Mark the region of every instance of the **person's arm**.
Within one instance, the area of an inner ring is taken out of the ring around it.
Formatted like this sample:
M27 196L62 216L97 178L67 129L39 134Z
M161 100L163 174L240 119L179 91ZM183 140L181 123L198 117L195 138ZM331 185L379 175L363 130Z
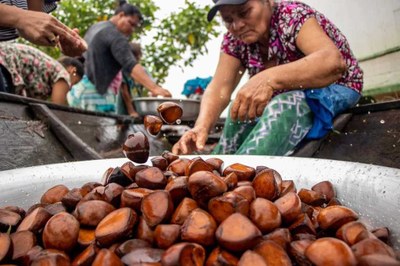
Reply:
M262 112L272 96L274 90L293 89L293 90L325 87L341 78L346 69L346 65L339 50L319 25L315 18L310 18L304 24L300 30L296 42L298 49L306 56L296 61L269 68L253 76L239 91L231 109L231 118L234 120L238 119L242 121L246 119L251 119L262 114Z
M73 51L73 55L79 54L86 50L86 45L76 32L72 30L52 16L46 13L26 10L21 9L17 7L3 4L0 4L0 26L6 27L10 27L18 29L20 36L37 45L54 46L57 44L57 35L64 43L68 43L71 47L69 47L69 51ZM65 55L72 55L71 53Z
M63 79L59 79L53 84L52 89L51 98L51 102L62 105L67 105L67 98L66 100L67 94L70 88L67 82Z
M153 81L150 77L145 70L142 65L138 64L136 64L133 68L131 72L131 76L134 80L142 85L146 88L155 96L161 95L162 96L167 97L171 97L171 93L167 90L163 88Z
M200 113L193 129L187 131L173 147L172 152L176 154L188 154L194 151L203 149L208 137L208 133L215 124L223 110L227 107L230 101L231 94L239 82L245 70L238 59L224 53L221 53L215 74L212 80L207 87L202 98L200 110Z

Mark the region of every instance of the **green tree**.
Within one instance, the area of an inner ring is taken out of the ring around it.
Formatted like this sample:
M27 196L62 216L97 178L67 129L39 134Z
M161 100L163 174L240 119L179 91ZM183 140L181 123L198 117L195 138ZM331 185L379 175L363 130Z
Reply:
M139 7L145 18L144 24L140 31L136 33L133 39L139 40L141 35L144 35L151 31L155 33L154 41L150 44L143 47L144 52L143 63L153 75L157 82L163 83L168 75L169 69L173 66L178 66L182 68L191 64L199 56L207 52L206 43L212 38L218 36L219 32L216 29L216 22L207 23L206 16L210 7L201 8L189 0L185 0L185 6L178 12L170 14L168 17L161 20L156 18L156 13L159 9L152 0L129 0L128 2ZM109 19L113 14L118 1L112 0L86 0L82 1L70 0L63 0L53 15L69 27L79 29L82 37L91 25L97 22ZM52 48L40 48L55 58L60 57L60 51Z

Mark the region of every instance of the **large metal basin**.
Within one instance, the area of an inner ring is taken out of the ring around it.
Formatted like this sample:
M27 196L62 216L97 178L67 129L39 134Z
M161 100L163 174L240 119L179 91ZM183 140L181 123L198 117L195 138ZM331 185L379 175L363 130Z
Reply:
M335 185L339 199L342 203L358 212L365 223L372 228L386 226L391 230L392 236L391 241L395 248L400 249L400 169L391 168L357 163L319 159L287 157L253 156L217 156L225 161L225 166L238 162L251 166L264 165L276 169L284 179L290 179L294 180L298 188L309 188L318 181L329 180ZM64 184L71 188L80 186L84 183L90 181L100 181L103 173L107 168L121 165L128 160L126 158L116 159L99 160L47 165L0 172L0 206L9 205L17 205L26 208L39 201L43 192L57 184ZM210 156L201 156L205 159Z
M200 107L200 101L196 100L186 99L159 98L152 97L143 97L139 98L134 98L132 101L136 111L142 116L149 115L158 115L157 111L157 107L162 103L167 101L176 103L180 105L183 110L183 114L181 120L185 121L189 121L196 120L199 113Z

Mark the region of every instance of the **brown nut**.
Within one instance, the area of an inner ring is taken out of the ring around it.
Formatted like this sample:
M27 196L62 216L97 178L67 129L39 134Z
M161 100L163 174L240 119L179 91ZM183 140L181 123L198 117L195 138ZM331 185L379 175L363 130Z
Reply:
M226 176L232 172L234 172L237 176L239 181L252 181L255 175L255 169L252 167L247 166L239 163L235 163L231 165L230 165L224 169L223 174L225 176Z
M37 240L34 234L30 231L21 231L13 233L10 236L12 242L13 250L12 256L12 260L16 262L21 262L24 257L36 244Z
M136 238L146 241L151 244L153 244L154 240L154 231L150 227L142 216L140 216L139 219L138 225L136 231Z
M135 180L136 184L140 187L150 189L162 189L166 186L167 182L167 181L163 173L159 168L155 167L149 167L136 173Z
M147 195L153 192L154 191L149 189L143 188L133 188L131 189L126 189L122 192L121 197L121 203L120 207L128 207L133 209L137 212L141 212L141 207L142 199Z
M310 246L313 242L315 240L305 239L304 240L300 240L292 241L289 245L288 253L290 254L290 255L298 265L305 266L311 266L312 264L305 255L305 251L309 245Z
M380 228L376 228L371 231L376 237L385 243L388 243L389 239L389 237L390 233L388 228L386 227L382 227Z
M354 254L357 258L359 258L366 255L375 254L379 254L386 255L391 257L396 258L396 255L393 249L389 246L380 240L376 238L369 238L360 241L352 246L351 248Z
M148 160L149 154L149 142L147 136L145 135L141 132L137 132L129 135L123 145L123 152L126 157L132 161L138 163L144 163Z
M256 253L260 254L265 261L267 265L280 265L284 266L289 265L287 266L292 265L291 261L288 255L284 249L273 241L269 240L264 240L255 247L254 250Z
M184 198L175 210L173 214L171 219L171 223L176 224L182 225L186 219L192 211L198 208L198 205L196 201L190 198Z
M214 197L222 194L227 191L227 186L225 182L221 178L214 174L208 171L198 171L191 175L188 180L188 189L194 200L196 200L199 205L203 207L207 207L209 200Z
M33 259L30 265L36 266L40 266L44 265L49 266L69 266L70 264L70 258L63 252L57 250L53 250L47 249L49 250L43 250L38 253Z
M266 199L270 200L274 200L280 195L281 189L280 183L278 183L275 172L277 171L270 169L265 169L255 176L252 182L252 185L255 191L257 197L265 198Z
M173 266L177 265L194 266L200 266L204 265L205 257L205 252L204 248L200 245L194 243L182 242L184 243L179 243L172 246L166 250L162 256L161 262L163 266Z
M213 157L214 158L210 158L206 159L206 162L215 170L221 174L222 174L222 170L223 168L224 162L223 160L219 158Z
M174 161L180 158L179 157L179 156L167 150L166 150L162 152L161 156L165 158L165 160L166 158L169 164L170 164Z
M201 171L207 171L211 172L214 170L212 166L199 157L196 158L191 160L191 162L186 166L185 175L188 176L189 176L196 172Z
M166 191L168 191L174 204L174 206L177 206L185 197L189 196L188 183L188 177L186 176L179 176L169 181L165 188Z
M300 196L301 201L312 206L320 206L326 202L327 200L325 195L319 192L311 190L305 189L301 189L298 193L299 198Z
M199 208L192 211L187 218L183 224L181 228L181 237L182 241L192 242L207 246L214 244L214 235L217 228L217 225L213 217L209 213Z
M366 255L359 258L358 259L358 265L361 266L379 266L383 265L388 266L400 266L400 261L399 261L394 258L390 256L379 254L369 254L371 255Z
M12 211L7 210L3 209L0 209L0 232L6 232L11 229L12 231L15 230L15 229L21 221L22 219L20 215L19 214Z
M101 266L105 265L122 266L124 265L119 257L113 252L107 249L101 249L97 254L92 264L92 266Z
M320 238L315 241L306 248L305 253L306 257L316 266L331 265L339 265L348 266L357 265L357 261L352 251L348 245L344 242L338 239L329 237L323 237L325 238ZM321 254L325 254L322 257Z
M90 228L80 228L78 236L78 244L83 247L86 247L95 242L95 230Z
M332 200L332 199L336 197L336 194L333 185L330 181L323 181L314 185L311 189L312 190L320 193L324 195L325 195L326 201L328 202Z
M151 244L148 242L144 240L140 239L131 239L126 241L121 244L116 248L115 253L120 257L122 257L130 252L140 248L147 248L151 247Z
M77 266L92 265L93 262L98 252L99 248L93 243L85 248L84 250L75 257L71 264L71 266Z
M162 249L167 249L178 241L180 237L180 225L174 224L160 224L156 226L154 233L154 239L157 246Z
M40 203L45 204L50 204L58 202L60 202L65 195L69 192L69 190L66 186L62 185L57 185L49 189L43 194L41 198Z
M149 248L139 248L127 254L121 258L121 261L126 265L141 265L145 263L159 263L164 252L165 251L161 249Z
M295 184L293 180L282 180L281 186L281 190L280 197L284 196L285 195L289 192L295 192L296 194L297 190Z
M78 204L73 214L80 224L86 226L91 226L96 227L104 217L105 217L110 213L115 210L114 206L107 202L99 200L92 200L84 202Z
M238 264L239 261L240 260L230 253L224 250L217 246L218 247L214 248L208 257L205 266L223 265L230 266L234 266Z
M215 235L217 239L219 244L224 248L228 250L236 252L238 251L242 251L253 248L257 244L261 237L261 231L245 216L239 213L234 213L222 222L217 229Z
M163 124L162 120L157 116L151 115L146 115L144 118L144 126L147 132L151 135L156 136L160 131Z
M353 221L345 224L339 228L336 232L336 237L342 240L348 244L350 246L354 245L356 243L366 238L368 238L368 231L364 224L358 221Z
M347 223L358 219L358 215L354 211L349 208L342 206L330 206L320 210L317 217L318 225L319 223L320 228L325 229L323 230L330 229L335 230Z
M13 248L11 239L8 233L0 233L0 263L4 262L9 259L10 259L13 253Z
M237 187L233 190L234 192L239 194L246 198L249 203L251 203L255 198L256 200L256 196L254 188L250 185L240 186Z
M44 246L47 249L57 249L63 251L69 251L73 249L77 243L77 241L79 234L80 225L76 218L72 215L66 212L62 212L55 215L49 219L44 228L42 237Z
M110 213L100 222L96 228L95 233L96 239L101 246L109 246L114 243L127 237L132 231L135 224L137 220L137 214L132 209L128 208L120 208Z
M86 183L82 186L80 190L81 190L82 197L85 197L85 195L92 191L95 188L99 186L102 186L102 184L98 182L88 182Z
M143 217L146 221L146 222L151 228L161 223L165 222L169 220L173 212L173 203L170 196L168 192L163 190L158 190L143 197L141 206L141 210Z
M76 206L80 201L83 197L82 189L80 188L76 188L72 189L63 197L61 201L63 205L67 208L68 211L70 211L74 210Z
M164 122L168 124L172 124L174 123L182 117L183 111L182 107L176 103L172 102L163 102L157 107L157 111L160 117Z
M248 201L241 195L237 193L233 192L226 192L221 196L215 197L210 200L208 204L208 210L218 224L220 223L232 214L238 212L246 216L248 216L250 205Z
M28 230L37 233L42 230L47 222L51 217L51 214L46 210L42 207L38 207L26 216L22 222L20 224L17 229L17 231L23 231Z
M301 211L301 201L297 194L293 192L290 192L285 195L281 197L274 202L280 211L283 222L288 223L290 223L300 215Z
M292 239L289 229L285 228L278 228L273 231L263 236L263 240L269 240L273 241L284 249L286 250Z
M249 265L256 266L267 266L267 264L263 257L257 253L251 250L247 250L241 257L237 265L240 266L245 266Z
M155 156L151 158L151 162L153 166L158 168L162 171L165 171L167 169L168 165L168 160L161 156Z
M272 231L277 228L281 225L281 215L278 209L274 203L266 199L262 198L257 198L250 204L250 213L249 217L252 221L260 230L264 234Z
M301 213L291 224L288 228L292 235L301 234L307 234L316 235L316 231L312 222L308 215L304 213Z
M237 175L233 172L229 174L225 177L223 177L224 182L227 184L228 190L232 190L236 188L238 183L238 179Z
M186 158L179 158L170 163L167 168L167 171L170 171L175 173L179 176L183 176L185 175L187 166L190 164L191 160L190 160Z

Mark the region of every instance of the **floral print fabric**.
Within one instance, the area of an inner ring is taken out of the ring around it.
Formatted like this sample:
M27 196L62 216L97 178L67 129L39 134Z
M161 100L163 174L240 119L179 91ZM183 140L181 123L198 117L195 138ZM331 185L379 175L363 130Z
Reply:
M284 1L275 4L274 10L271 18L270 29L270 37L268 47L268 60L277 60L277 65L293 62L305 56L296 46L295 42L300 29L307 19L314 17L322 28L340 51L347 65L347 71L336 83L336 84L348 87L360 93L363 86L363 73L351 51L348 43L345 37L336 26L323 15L314 9L303 3L292 1ZM229 32L225 34L221 47L221 51L239 59L243 65L248 71L250 76L253 76L266 68L261 57L259 43L247 44L236 38ZM274 96L287 91L287 90L275 91Z
M53 84L60 79L64 79L70 87L70 77L67 71L59 62L37 49L33 47L17 43L0 43L0 63L7 69L11 76L13 84L15 88L15 94L46 100L51 94Z

